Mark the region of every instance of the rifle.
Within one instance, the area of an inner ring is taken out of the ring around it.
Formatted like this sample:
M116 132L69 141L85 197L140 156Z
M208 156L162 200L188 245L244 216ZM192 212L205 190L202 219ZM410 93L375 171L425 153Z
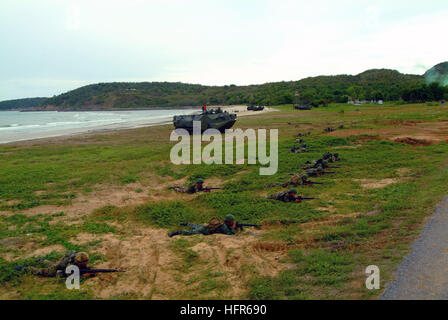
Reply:
M242 230L245 228L243 227L253 227L260 228L261 226L262 225L252 224L248 224L236 222L236 228Z
M219 190L223 188L211 187L205 187L203 191L205 192L209 192L211 190Z
M87 274L105 273L111 273L122 272L126 272L126 271L114 269L100 269L84 268L80 268L79 271L80 271L80 275Z
M319 176L325 174L335 174L336 172L320 171L318 172L313 173L315 174L307 174L311 177L314 177Z
M324 184L321 182L316 182L310 181L306 181L305 184ZM297 175L298 174L290 173L288 174L291 176ZM273 184L271 183L271 185L275 185ZM277 184L280 185L282 184Z
M313 200L317 198L303 197L296 197L295 199L297 203L297 199L298 200L299 200L298 202L300 202L304 200Z
M306 180L305 184L310 185L317 184L322 185L325 184L321 182L307 181Z
M319 165L312 165L314 166L303 167L304 170L313 169L315 169L319 167ZM339 166L327 166L323 167L323 169L327 169L327 168L331 169L342 168Z

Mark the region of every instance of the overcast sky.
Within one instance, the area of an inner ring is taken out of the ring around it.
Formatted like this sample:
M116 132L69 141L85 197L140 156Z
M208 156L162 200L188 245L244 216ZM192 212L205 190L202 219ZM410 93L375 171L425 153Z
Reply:
M120 81L175 81L213 85L234 84L238 85L293 80L315 75L356 74L371 68L392 68L402 72L420 74L437 63L447 60L448 1L444 0L392 0L330 0L296 1L280 0L190 0L186 1L170 0L85 0L0 0L0 100L40 96L53 96L89 83Z

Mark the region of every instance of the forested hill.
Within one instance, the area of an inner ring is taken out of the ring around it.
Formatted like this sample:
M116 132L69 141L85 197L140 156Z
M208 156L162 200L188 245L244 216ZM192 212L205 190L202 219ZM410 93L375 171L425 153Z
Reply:
M432 94L427 94L424 76L404 74L394 70L382 69L367 70L359 75L344 75L311 77L296 81L267 83L259 85L239 86L234 85L218 86L206 86L195 84L160 82L145 82L133 83L125 82L103 83L88 85L48 99L43 98L23 99L0 102L0 110L19 108L35 110L58 110L122 108L178 107L189 106L201 106L202 104L221 105L250 104L259 105L276 105L294 103L294 92L300 92L300 103L311 104L315 106L322 105L332 102L346 102L350 96L356 99L364 100L381 99L387 101L394 101L411 97L418 100L437 96ZM418 94L414 94L414 90L419 90Z
M435 82L437 82L444 86L448 86L448 62L444 62L435 66L427 71L424 75L425 78L428 83Z
M25 109L38 106L48 99L49 98L42 98L38 97L40 98L28 98L11 100L3 101L0 102L0 111L4 110Z
M354 76L350 75L322 76L306 78L298 81L268 83L260 85L240 86L231 85L221 86L207 86L192 84L161 82L119 83L102 83L85 86L69 92L50 98L42 103L41 107L48 109L67 109L120 108L159 107L197 106L204 104L250 104L273 105L292 103L294 99L294 92L299 91L303 99L316 105L331 102L346 102L349 95L362 99L371 99L396 100L400 99L401 93L405 88L416 86L424 82L424 77L416 75L406 75L393 70L380 69L378 70L370 70Z

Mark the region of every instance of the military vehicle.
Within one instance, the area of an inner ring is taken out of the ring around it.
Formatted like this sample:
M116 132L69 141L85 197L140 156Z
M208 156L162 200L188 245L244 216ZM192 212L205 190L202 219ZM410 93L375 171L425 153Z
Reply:
M294 109L299 110L311 110L312 108L312 106L310 105L294 105Z
M237 115L226 111L222 111L220 108L207 110L206 109L200 114L173 116L173 124L176 129L186 129L189 133L193 133L193 121L201 121L201 133L208 129L213 128L218 130L224 134L225 129L228 129L232 127L236 121Z
M249 111L260 111L264 110L264 106L248 106L247 109Z
M311 110L313 106L309 104L303 102L300 98L300 94L297 90L295 94L293 108L297 110Z

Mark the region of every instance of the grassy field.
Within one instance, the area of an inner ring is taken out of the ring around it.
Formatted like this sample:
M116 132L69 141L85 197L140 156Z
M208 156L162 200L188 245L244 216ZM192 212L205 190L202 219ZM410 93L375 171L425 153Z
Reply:
M337 105L306 111L293 111L290 106L277 106L277 111L239 119L236 128L279 128L279 170L275 176L260 176L257 165L194 165L174 166L169 160L169 152L174 143L169 141L171 126L144 128L0 145L0 297L6 299L221 299L370 299L378 297L435 206L448 192L448 108L434 103L415 105L354 106ZM38 265L37 258L41 257L56 260L68 249L88 251L94 266L127 269L125 274L102 275L82 281L81 290L66 290L63 279L43 279L13 271L16 265ZM307 161L319 158L326 151L339 153L341 158L336 173L313 179L325 184L299 188L300 195L318 198L301 204L285 203L259 198L284 189L265 187L270 182L285 182L289 173ZM176 230L179 222L206 223L212 216L222 216L229 213L235 215L238 221L263 224L261 230L247 230L233 237L220 235L167 238L167 231ZM180 195L167 189L170 185L183 184L199 177L206 178L206 185L224 187L220 191L196 195ZM373 263L381 269L381 290L366 290L364 269ZM288 153L298 134L309 131L311 135L304 138L310 152L299 154ZM327 134L323 129L329 126L336 128L342 128Z

